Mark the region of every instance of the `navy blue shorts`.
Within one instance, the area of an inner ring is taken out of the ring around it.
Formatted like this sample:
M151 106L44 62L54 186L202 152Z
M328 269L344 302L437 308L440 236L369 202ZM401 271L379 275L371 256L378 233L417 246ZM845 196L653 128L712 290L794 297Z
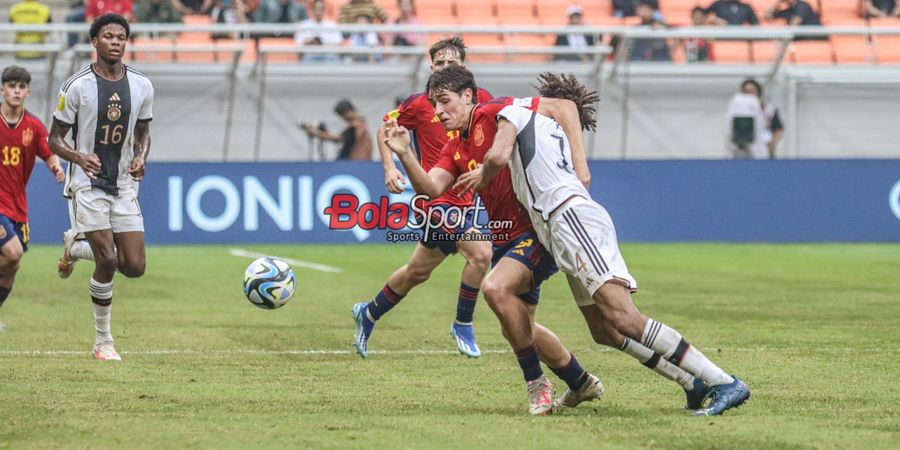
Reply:
M513 240L500 247L494 247L492 266L497 264L504 257L512 258L524 264L532 273L532 290L524 294L519 295L521 299L531 304L537 304L540 298L540 285L559 270L550 252L539 242L535 233L531 231L519 236Z
M28 249L29 234L28 223L16 222L4 215L0 214L0 248L12 239L17 237L21 242L24 252Z
M445 256L458 252L458 244L462 235L475 226L475 220L474 207L459 207L446 204L431 205L429 210L432 215L430 219L431 228L422 229L423 236L420 241L425 247L430 249L439 248ZM459 216L464 210L464 217ZM483 240L490 242L486 236Z

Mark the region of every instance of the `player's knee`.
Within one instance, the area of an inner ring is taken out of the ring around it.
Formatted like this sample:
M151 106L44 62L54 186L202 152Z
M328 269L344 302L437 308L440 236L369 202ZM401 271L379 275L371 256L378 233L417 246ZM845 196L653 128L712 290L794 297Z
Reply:
M481 291L486 301L494 311L500 311L504 308L503 299L507 296L508 290L507 286L493 277L488 277L482 282Z
M117 270L118 266L118 261L115 254L102 253L104 254L96 254L94 259L95 263L97 269L105 273L113 274Z
M467 262L474 267L481 273L486 273L490 269L492 254L488 249L484 251L477 251L472 254L467 258Z
M413 267L407 267L407 278L410 283L414 285L418 285L423 283L428 280L431 274L431 270L421 268Z
M19 268L23 253L21 250L10 250L12 251L5 252L2 265L0 265L0 271L6 274L9 273L15 273Z
M145 270L145 261L127 261L123 264L120 264L119 271L124 275L129 278L136 278L140 277L144 274Z

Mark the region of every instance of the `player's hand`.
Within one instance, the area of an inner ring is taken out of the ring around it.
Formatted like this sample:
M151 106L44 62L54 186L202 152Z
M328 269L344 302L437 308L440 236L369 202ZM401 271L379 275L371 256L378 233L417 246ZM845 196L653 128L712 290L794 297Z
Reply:
M404 191L403 187L406 183L404 176L397 168L385 169L385 185L389 193L396 194L400 194Z
M56 163L57 164L52 164L47 167L53 174L57 183L61 183L65 178L65 173L60 164Z
M463 195L474 190L479 191L486 187L489 183L489 181L484 180L483 173L483 168L481 164L477 164L476 168L458 177L457 181L453 187L459 190L459 195Z
M591 180L591 177L590 172L584 173L579 173L582 172L576 169L576 175L586 189L589 189Z
M128 171L129 175L136 181L141 181L145 174L145 163L143 158L139 156L135 156L133 159Z
M396 155L401 155L411 151L409 144L410 144L410 137L407 129L397 124L396 120L392 120L385 123L385 135L384 142Z
M99 158L96 154L90 154L88 155L84 155L77 163L82 169L87 177L92 180L95 180L101 168L101 164Z

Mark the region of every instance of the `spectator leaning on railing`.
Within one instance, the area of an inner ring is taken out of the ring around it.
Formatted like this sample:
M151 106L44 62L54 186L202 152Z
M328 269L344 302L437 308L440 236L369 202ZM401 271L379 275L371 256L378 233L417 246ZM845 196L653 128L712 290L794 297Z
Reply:
M870 19L874 18L895 17L900 17L900 3L895 0L863 0L863 16Z
M612 0L613 15L620 18L625 17L632 17L638 15L637 10L640 0ZM654 11L654 19L660 22L664 22L664 18L659 9L658 0L646 0L645 3L648 3Z
M717 0L705 9L705 13L709 16L708 20L711 25L741 25L745 24L752 25L758 25L759 21L756 14L750 5L739 0Z
M253 15L254 23L281 24L291 24L305 20L308 18L306 7L302 4L295 0L262 0L259 6ZM290 34L286 32L273 32L258 37L280 37L289 36Z
M244 0L215 0L209 14L212 22L220 24L235 24L251 22L249 15L250 9ZM210 36L213 40L222 39L229 39L235 37L232 33L214 33Z
M397 0L399 11L399 16L391 21L392 24L405 25L421 26L422 23L415 14L415 5L413 0ZM422 44L425 38L425 34L418 32L403 32L389 35L385 37L385 42L395 46L416 46Z
M378 5L369 0L351 0L340 8L338 23L358 23L357 17L362 16L370 17L372 23L383 23L387 21L388 17L384 10Z
M685 59L688 63L695 62L714 61L713 43L704 38L694 37L689 37L684 39ZM706 12L702 7L696 6L691 10L691 26L700 27L708 25L708 18Z
M671 61L671 55L674 49L672 42L665 38L635 38L630 41L629 58L633 61ZM641 19L641 23L637 26L648 27L654 30L669 27L668 25L654 17L654 4L649 0L640 0L637 9L637 14ZM616 35L609 44L618 50L620 37Z
M182 23L182 15L174 5L171 0L139 0L136 13L136 18L139 23Z
M333 21L325 18L325 4L324 0L314 0L311 6L312 17L302 21L299 25L313 29L302 30L297 32L294 37L297 46L314 46L318 45L335 46L340 46L343 42L343 38L341 34L337 29L337 24ZM304 54L301 61L308 62L314 62L333 61L337 60L337 55L315 54Z
M557 34L555 45L559 47L582 49L586 49L594 45L594 38L592 34L578 33ZM577 5L572 5L567 8L566 13L569 19L569 26L581 26L585 25L583 18L583 9ZM590 61L589 55L564 54L559 54L554 56L554 60L561 61Z
M767 20L784 19L788 25L807 25L814 26L821 25L821 21L818 15L809 3L803 0L777 0L775 4L767 11L765 16Z
M50 11L49 7L35 0L26 0L12 5L9 10L9 18L11 23L16 24L43 24L51 22ZM20 44L44 44L46 32L17 32L15 36L15 43ZM39 59L45 57L45 53L39 52L17 52L15 56L20 59Z

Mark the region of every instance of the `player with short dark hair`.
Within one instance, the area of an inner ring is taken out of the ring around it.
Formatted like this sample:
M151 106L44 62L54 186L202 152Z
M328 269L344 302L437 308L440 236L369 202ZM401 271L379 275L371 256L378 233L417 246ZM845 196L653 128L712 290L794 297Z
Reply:
M97 334L93 348L94 357L99 360L120 360L110 330L111 305L113 294L113 276L117 270L129 278L142 277L146 267L143 219L138 200L139 183L145 173L145 164L150 148L150 128L154 90L149 78L122 63L130 29L124 17L113 14L104 14L95 20L90 29L91 42L97 53L97 60L69 78L60 89L58 106L50 132L50 147L58 155L69 162L64 193L68 199L72 228L64 234L64 249L58 268L60 277L68 278L77 259L90 259L96 263L90 285ZM71 129L72 141L65 140ZM82 233L86 240L75 240Z
M430 275L449 255L459 252L467 259L462 271L455 319L450 328L458 349L463 354L476 359L481 355L474 333L473 316L481 282L490 265L490 243L485 240L439 240L423 236L407 263L392 274L380 292L370 301L356 304L352 310L356 326L354 340L357 353L365 358L368 354L368 342L376 322L402 300L412 289L425 281ZM388 113L377 133L377 141L384 168L386 189L391 193L398 194L403 192L404 177L394 163L391 151L384 142L386 124L393 119L413 132L419 162L428 170L434 165L441 150L449 138L447 132L437 120L426 92L410 95L401 102L398 108ZM451 37L437 42L429 50L432 71L438 71L450 65L465 65L465 45L460 37ZM439 215L453 208L465 208L473 205L473 195L460 196L452 190L421 205L422 209L430 208ZM482 232L473 226L474 218L471 211L460 226L450 231L456 236ZM479 103L491 99L490 93L480 88L477 95Z
M497 128L492 147L484 156L482 165L460 176L454 188L485 190L498 175L511 170L516 198L526 208L539 239L550 248L554 259L567 276L575 299L596 341L622 350L650 367L659 365L664 358L670 370L659 372L667 376L687 372L696 386L688 392L689 409L697 409L694 415L719 415L728 409L740 406L750 395L750 390L742 381L726 373L690 344L675 330L640 313L629 295L637 290L637 283L629 272L618 246L615 228L607 211L592 199L586 188L575 175L571 163L575 153L560 125L552 119L517 105L510 105L497 112ZM573 76L542 74L540 90L542 95L553 95L572 100L579 112L583 129L594 129L594 105L599 99L595 92L590 92ZM707 408L701 408L706 395L712 400Z
M17 66L8 66L0 75L2 98L0 105L0 149L0 307L6 301L12 290L21 259L28 248L29 234L26 187L37 157L42 158L58 182L62 182L64 174L57 157L50 150L47 143L48 132L39 119L26 110L24 104L30 93L31 74L25 69ZM0 323L0 331L4 325Z
M587 373L553 333L534 323L534 313L539 299L541 283L558 270L550 254L540 243L528 218L519 206L511 187L509 170L502 172L491 187L480 192L489 216L494 223L513 223L512 229L492 229L494 236L493 268L481 285L486 300L500 321L504 336L515 352L527 385L529 412L536 415L548 414L552 409L554 391L552 384L544 376L540 364L542 360L567 383L574 396L575 404L600 397L603 386L596 377ZM564 103L556 99L533 98L519 99L503 97L479 105L473 101L477 87L471 72L460 66L451 66L430 76L427 87L429 98L444 129L456 132L442 150L439 160L427 173L417 161L409 144L409 132L394 121L389 125L385 142L399 157L417 192L437 197L450 188L460 174L477 167L483 155L490 147L496 127L495 118L497 112L508 104L519 104L557 118L569 130L580 129L576 110L563 108ZM580 174L587 172L578 168Z

